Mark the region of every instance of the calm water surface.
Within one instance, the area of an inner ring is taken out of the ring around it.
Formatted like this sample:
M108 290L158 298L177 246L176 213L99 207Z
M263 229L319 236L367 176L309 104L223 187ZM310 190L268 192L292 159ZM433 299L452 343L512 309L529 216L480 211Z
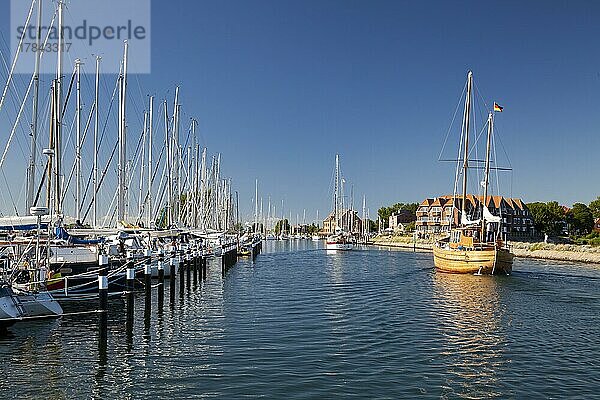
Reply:
M55 321L15 325L0 340L0 398L28 399L113 398L224 398L255 397L300 399L344 397L365 398L589 398L600 396L600 267L561 263L517 260L511 277L483 277L440 274L433 271L431 254L375 249L329 254L313 242L268 243L256 262L241 261L222 278L218 264L210 264L207 281L178 295L170 306L168 289L163 314L159 316L155 299L150 317L145 320L143 295L136 297L133 330L127 329L125 300L112 299L107 346L99 345L96 315L68 317Z

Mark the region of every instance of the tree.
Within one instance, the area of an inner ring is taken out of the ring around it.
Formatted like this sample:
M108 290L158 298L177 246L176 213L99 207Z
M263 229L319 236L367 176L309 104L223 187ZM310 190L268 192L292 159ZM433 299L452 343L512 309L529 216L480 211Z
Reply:
M586 234L592 231L594 224L594 218L590 209L585 204L579 203L575 203L569 213L568 217L570 223L572 227L572 231L577 234Z
M378 215L382 222L382 228L386 228L388 226L389 222L389 217L391 216L392 212L392 208L390 207L381 207L378 211Z
M536 231L552 235L558 235L562 233L563 224L565 220L565 214L564 209L556 202L547 202L549 203L537 202L526 204L533 217L535 224Z
M280 235L283 227L283 232L289 232L290 227L289 223L287 219L283 219L278 221L275 226L275 233L276 235Z
M594 200L589 204L589 208L592 214L594 219L600 218L600 196L595 200Z
M389 207L381 207L378 211L378 215L382 221L382 228L387 228L389 225L389 217L394 213L404 210L411 212L412 214L416 214L416 211L420 203L397 203Z
M378 230L378 226L377 222L369 219L368 221L369 225L369 232L377 232Z

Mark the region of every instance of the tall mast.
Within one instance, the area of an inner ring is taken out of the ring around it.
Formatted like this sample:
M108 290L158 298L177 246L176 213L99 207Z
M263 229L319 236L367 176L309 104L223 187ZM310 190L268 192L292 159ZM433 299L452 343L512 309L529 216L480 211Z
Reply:
M206 200L206 183L207 178L206 161L206 148L203 148L202 154L201 165L201 170L200 193L200 210L201 226L204 231L206 228L206 205L207 207Z
M143 219L143 209L145 201L143 197L144 191L144 182L145 172L144 170L146 162L145 158L146 158L145 152L147 139L148 115L147 111L144 111L144 113L142 139L141 153L140 160L141 160L140 167L140 172L138 194L138 217L141 222Z
M269 194L268 199L268 208L267 212L266 227L271 221L271 198ZM265 232L266 233L268 229L266 229Z
M56 80L53 80L51 84L51 100L49 140L49 153L47 173L46 207L51 209L51 214L54 214L56 210L56 202L52 203L52 194L55 193L53 186L55 169L54 171L55 144L56 136L56 110L57 106L56 85Z
M191 188L192 188L191 182L192 166L193 166L192 161L192 147L188 145L187 150L187 171L186 188L185 188L187 195L186 194L185 211L185 216L186 226L189 228L191 225L190 216L191 218L191 204L193 203L192 192Z
M256 232L258 220L258 179L255 179L255 194L254 201L255 205L254 216L254 225L252 231L255 232Z
M363 195L362 215L363 216L362 223L363 238L364 237L366 236L366 223L367 225L366 216L366 195Z
M472 95L472 71L468 71L467 89L466 98L464 112L463 124L464 146L463 171L463 187L461 211L461 220L465 214L466 206L467 184L468 163L469 141L470 119Z
M339 199L339 156L340 155L336 154L335 161L335 177L334 200L334 214L335 226L334 231L339 225L339 209L338 205Z
M55 148L54 157L56 174L55 179L55 212L60 215L62 211L62 82L63 60L64 37L63 26L63 10L64 4L63 0L58 0L58 33L59 37L57 57L57 70L55 90L56 99L55 118Z
M118 190L117 221L120 222L125 220L126 181L125 170L125 165L127 161L126 154L126 97L127 75L128 42L124 41L124 47L123 66L121 74L119 78L120 83L119 88L120 99L119 116L119 151L118 174L119 185Z
M263 204L263 199L261 196L260 200L259 215L258 213L257 224L258 232L261 233L262 231L261 227L260 229L260 225L262 222Z
M81 98L81 63L80 59L75 59L76 77L76 98L77 102L76 109L76 155L75 153L76 169L76 220L81 221L81 168L81 149L82 145L81 116L82 107Z
M197 142L197 137L196 128L198 121L194 119L192 121L192 131L194 147L194 171L193 194L193 227L196 228L198 227L198 211L199 183L200 149L199 145Z
M151 228L152 217L153 213L152 206L152 191L153 161L152 156L153 144L152 140L153 136L153 110L154 96L150 96L149 101L149 118L148 141L148 179L147 202L147 206L148 210L147 215L147 227Z
M99 123L99 83L100 63L101 57L97 55L96 60L96 68L95 91L95 99L94 103L95 109L94 134L94 144L93 177L94 194L93 195L93 225L95 229L97 226L97 208L98 178L98 145Z
M167 102L165 99L163 103L164 108L165 134L165 140L166 160L167 164L168 188L167 213L167 227L170 227L172 224L172 218L173 212L172 208L173 196L172 162L172 149L171 142L169 136L169 126L168 109Z
M180 160L179 137L179 85L175 89L174 107L173 126L172 133L173 151L172 155L173 159L172 168L174 168L172 177L174 189L173 210L173 215L176 220L175 222L179 223L180 214L179 216L180 192L180 183L179 179L180 175Z
M33 79L34 81L34 90L32 110L31 138L29 163L27 173L27 189L26 208L25 213L30 214L30 208L34 205L35 187L35 171L37 147L38 110L39 86L39 76L41 53L42 52L38 51L35 54L35 63ZM36 39L37 49L39 49L41 45L42 0L38 0L37 19L37 27Z
M488 129L487 133L486 156L486 160L484 180L484 186L483 207L487 207L487 199L489 178L490 166L490 158L491 140L493 132L493 114L491 111L488 116ZM482 241L486 241L485 228L485 215L483 212L482 221Z

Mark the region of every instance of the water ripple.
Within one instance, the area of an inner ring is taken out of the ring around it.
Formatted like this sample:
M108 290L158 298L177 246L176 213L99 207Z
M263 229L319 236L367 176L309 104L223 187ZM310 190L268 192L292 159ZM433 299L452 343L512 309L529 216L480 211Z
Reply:
M256 261L242 260L223 277L216 259L209 266L208 280L184 292L171 307L167 290L163 314L158 314L154 297L150 319L144 322L144 297L136 297L134 325L130 330L126 323L124 299L112 299L109 317L109 339L106 350L99 347L96 316L67 317L58 321L17 325L0 341L0 354L4 360L0 373L8 379L0 380L0 398L50 398L223 398L254 397L303 399L340 397L396 399L401 398L592 398L600 388L599 348L600 329L598 324L600 271L594 267L572 264L517 260L512 277L484 277L441 274L434 272L430 254L371 249L331 255L310 243L267 243L265 251Z

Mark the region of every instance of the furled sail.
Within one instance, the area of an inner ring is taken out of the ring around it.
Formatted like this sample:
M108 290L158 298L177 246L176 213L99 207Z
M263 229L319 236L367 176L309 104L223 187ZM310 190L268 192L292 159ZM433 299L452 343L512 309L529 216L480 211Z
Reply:
M474 220L469 220L469 219L465 212L464 214L461 214L461 224L464 225L473 225L478 224L482 221L480 219Z
M500 222L502 218L500 216L496 216L492 215L488 208L484 204L483 209L483 216L486 221L491 222Z

